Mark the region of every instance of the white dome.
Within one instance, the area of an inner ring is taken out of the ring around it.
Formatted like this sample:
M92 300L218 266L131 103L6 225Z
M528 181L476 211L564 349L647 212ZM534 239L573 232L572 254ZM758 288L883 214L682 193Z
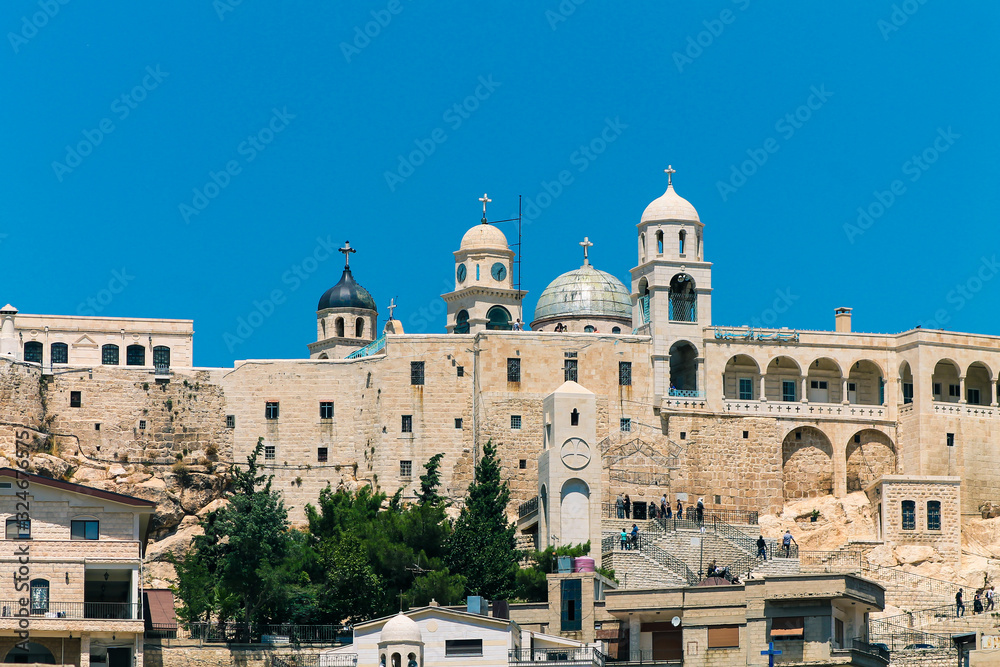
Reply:
M380 634L380 643L390 642L395 643L418 644L422 644L422 635L417 623L401 612L391 619L384 625Z
M492 249L508 251L508 244L505 235L496 227L487 223L481 223L469 229L463 237L460 246L460 250L481 249Z
M640 224L649 222L675 220L700 222L697 211L688 201L676 194L672 185L668 185L666 192L648 205L642 215Z

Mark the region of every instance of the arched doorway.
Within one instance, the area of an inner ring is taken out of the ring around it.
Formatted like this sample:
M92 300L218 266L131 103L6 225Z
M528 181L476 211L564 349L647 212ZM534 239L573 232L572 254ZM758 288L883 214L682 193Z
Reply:
M559 541L561 545L582 544L590 539L590 494L589 486L583 481L579 479L570 479L565 482L561 492Z
M26 647L16 646L9 651L4 659L4 663L15 664L40 663L45 664L56 664L53 654L47 647L35 642L27 642Z
M989 367L982 362L974 362L969 367L966 374L966 393L965 397L968 404L977 405L990 405L993 400L993 384L992 373Z
M504 308L500 306L493 306L487 313L487 320L486 330L511 330L511 317L509 312Z
M902 404L908 404L913 402L914 385L913 378L909 362L903 361L899 369L900 397Z
M833 454L832 445L828 437L819 429L809 426L795 428L785 436L782 446L783 495L785 500L831 495L833 491Z
M850 367L847 385L847 399L849 404L874 405L881 405L885 403L883 374L881 368L871 360L858 360Z
M751 356L741 354L731 357L727 363L724 374L724 395L725 399L748 400L759 399L759 386L760 370L756 361Z
M801 371L797 362L789 357L782 356L771 359L766 370L766 397L768 401L774 401L793 402L801 400L800 390L801 382Z
M809 366L807 373L807 398L810 403L841 403L843 399L842 392L842 374L839 365L830 358L821 358L813 361Z
M669 294L669 317L670 321L687 322L697 322L697 316L695 283L691 276L682 273L674 276L671 280Z
M892 440L882 432L874 429L865 429L853 435L848 443L846 451L847 475L847 492L860 491L884 475L894 474L896 470L896 452Z
M697 374L697 360L698 354L696 349L689 341L678 341L672 345L669 352L670 356L670 395L686 395L678 392L694 392L698 391Z
M960 391L959 366L953 361L949 359L944 359L936 363L932 379L932 392L934 401L952 402L956 403L960 401Z

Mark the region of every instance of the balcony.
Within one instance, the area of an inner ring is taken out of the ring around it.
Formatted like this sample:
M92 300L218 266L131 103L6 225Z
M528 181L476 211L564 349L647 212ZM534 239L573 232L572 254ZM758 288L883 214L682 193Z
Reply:
M142 620L142 605L137 603L119 602L54 602L40 603L32 602L30 608L21 607L19 600L0 601L0 617L25 617L24 612L28 612L27 618L107 620Z
M535 496L519 506L519 520L524 519L536 514L538 513L539 500L538 496Z
M605 657L599 650L589 647L575 649L567 648L536 649L532 650L528 649L514 650L509 651L509 665L531 664L536 665L549 665L561 667L605 667Z
M861 421L888 419L888 412L886 406L874 405L823 403L807 403L796 401L769 401L724 399L725 412L761 416L768 416L802 418L824 417L830 419L841 419Z

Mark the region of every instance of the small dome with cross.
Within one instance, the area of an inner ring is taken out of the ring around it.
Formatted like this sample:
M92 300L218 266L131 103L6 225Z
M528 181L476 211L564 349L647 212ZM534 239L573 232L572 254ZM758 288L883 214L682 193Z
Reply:
M355 253L355 249L350 247L349 242L345 242L345 247L338 250L345 254L345 267L340 281L324 293L320 298L317 310L350 308L377 311L375 301L367 290L356 282L349 267L350 254Z
M672 176L676 171L671 167L664 171L668 174L668 187L665 193L648 205L642 214L640 224L651 222L672 220L694 222L700 222L699 216L693 205L674 191L672 184Z

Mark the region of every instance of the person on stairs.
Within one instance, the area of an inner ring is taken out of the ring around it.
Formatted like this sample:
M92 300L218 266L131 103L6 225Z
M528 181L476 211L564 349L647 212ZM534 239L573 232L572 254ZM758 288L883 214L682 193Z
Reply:
M631 548L635 550L639 550L639 531L636 524L633 524L631 531Z
M965 606L963 600L963 589L960 588L956 594L955 598L956 602L956 617L964 616Z
M623 551L628 550L628 536L624 527L623 527L621 531L620 536L621 550Z
M762 535L760 535L756 543L757 547L757 557L762 559L766 562L767 558L766 551L766 543Z

